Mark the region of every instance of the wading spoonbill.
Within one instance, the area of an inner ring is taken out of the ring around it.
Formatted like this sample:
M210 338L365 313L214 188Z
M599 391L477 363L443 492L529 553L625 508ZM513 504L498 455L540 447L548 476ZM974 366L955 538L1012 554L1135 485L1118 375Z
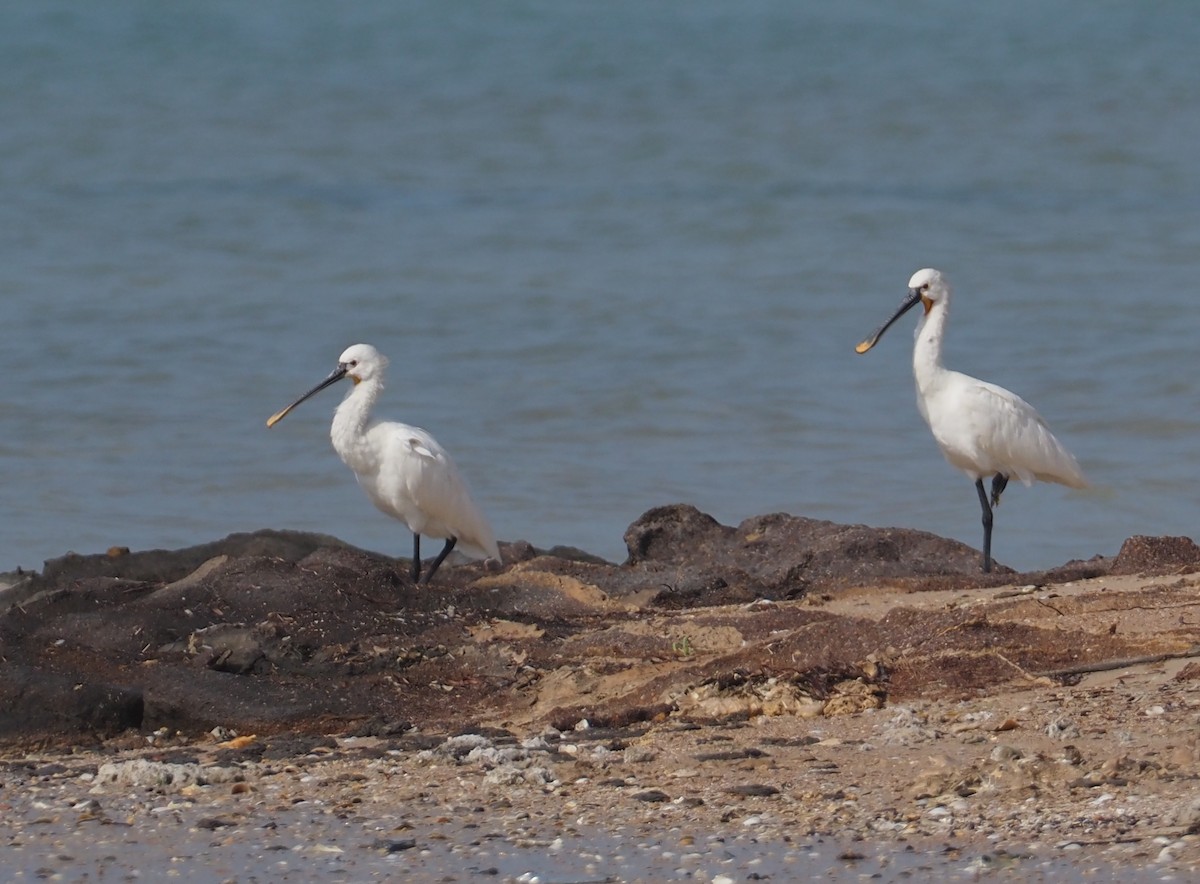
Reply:
M924 312L917 326L913 356L918 408L948 462L974 480L982 510L984 534L982 571L990 572L993 513L1008 482L1014 475L1028 487L1035 480L1052 481L1077 489L1087 485L1077 461L1055 437L1033 407L1009 390L949 369L942 365L942 345L951 295L950 283L940 271L923 268L910 278L908 293L894 314L868 338L857 345L856 351L861 354L871 350L890 326L915 305L922 304ZM983 479L991 476L990 496L985 490Z
M429 582L451 551L456 548L476 557L499 559L500 554L489 523L471 497L468 486L446 450L424 429L396 422L370 422L370 413L383 387L383 379L388 360L371 345L356 344L343 351L334 370L323 381L266 421L270 428L306 399L346 377L354 383L334 414L331 430L332 445L377 508L403 522L413 534L412 581ZM421 580L420 535L445 539L445 545Z

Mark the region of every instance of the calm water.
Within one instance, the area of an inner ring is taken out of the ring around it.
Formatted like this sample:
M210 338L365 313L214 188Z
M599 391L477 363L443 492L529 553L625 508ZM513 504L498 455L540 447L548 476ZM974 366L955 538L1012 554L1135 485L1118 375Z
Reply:
M946 361L1025 395L1077 455L1096 486L1087 492L1013 486L997 517L996 558L1025 569L1116 551L1129 534L1194 533L1197 505L1200 83L1200 9L1190 2L921 3L513 2L0 2L0 455L6 516L0 524L0 570L73 551L180 546L266 526L320 530L381 552L407 553L408 532L372 509L330 447L326 428L338 394L327 391L268 433L264 418L325 376L346 344L368 340L393 357L383 414L430 428L455 455L502 539L571 544L620 560L624 527L650 506L688 500L727 523L770 511L929 530L979 545L978 506L970 482L945 464L913 406L909 321L864 358L852 346L893 311L913 270L936 265L958 285Z

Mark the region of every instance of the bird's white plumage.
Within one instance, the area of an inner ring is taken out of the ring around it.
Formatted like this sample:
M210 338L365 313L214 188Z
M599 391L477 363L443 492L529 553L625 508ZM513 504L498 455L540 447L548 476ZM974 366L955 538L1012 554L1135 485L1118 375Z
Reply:
M1083 487L1086 483L1075 459L1053 435L1034 408L1011 391L957 372L946 371L942 383L918 398L918 407L947 461L974 479L1001 473L1019 478L1027 487L1037 480L1056 482L1073 487Z
M455 548L475 557L499 559L500 553L490 525L471 495L466 482L446 450L424 429L396 422L372 422L369 415L381 391L388 360L371 345L357 344L346 349L339 358L337 369L322 383L267 421L270 427L309 396L346 376L354 383L335 412L331 428L332 445L376 507L403 522L416 535L457 541Z
M444 448L426 430L396 422L379 422L367 428L362 446L337 435L338 421L336 415L332 437L337 453L354 472L360 485L378 509L401 520L415 533L434 538L458 537L457 550L481 558L499 558L499 551L490 526L472 499L465 480ZM354 388L339 408L357 405L351 400L361 389L361 384Z
M926 309L917 329L913 359L919 409L946 459L973 479L999 474L1018 477L1027 486L1035 480L1051 481L1077 488L1087 485L1076 459L1055 437L1035 409L1019 396L1004 388L943 367L941 353L951 289L944 276L935 270L922 270L913 276L909 288L918 292L927 287L921 297Z

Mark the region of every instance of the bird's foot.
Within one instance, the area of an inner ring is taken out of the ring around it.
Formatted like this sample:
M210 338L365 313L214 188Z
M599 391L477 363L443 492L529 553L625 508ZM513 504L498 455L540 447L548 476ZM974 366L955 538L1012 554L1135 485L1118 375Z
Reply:
M1008 483L1008 476L998 473L992 478L990 499L992 508L998 506L1002 494Z

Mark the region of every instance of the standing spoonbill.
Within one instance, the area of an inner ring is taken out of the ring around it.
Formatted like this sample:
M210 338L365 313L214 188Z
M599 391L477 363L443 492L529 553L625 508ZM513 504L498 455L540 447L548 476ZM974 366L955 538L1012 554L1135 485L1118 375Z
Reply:
M855 349L861 354L871 350L891 325L919 302L925 311L917 326L913 356L918 408L948 462L974 480L982 510L984 537L982 571L990 572L993 513L1010 478L1015 475L1028 487L1037 479L1056 482L1077 489L1088 484L1075 459L1055 437L1033 407L1009 390L943 367L942 345L951 295L951 285L939 270L921 269L910 278L908 293L892 317ZM984 487L983 478L991 476L990 498Z
M499 559L500 554L489 523L472 499L466 483L445 449L424 429L396 422L369 422L370 412L383 387L383 376L389 360L371 345L355 344L342 353L335 368L326 379L266 421L271 428L304 400L348 376L354 383L334 414L331 430L332 445L377 508L403 522L413 533L412 581L427 583L455 547L477 557ZM445 545L421 580L420 535L445 539Z

